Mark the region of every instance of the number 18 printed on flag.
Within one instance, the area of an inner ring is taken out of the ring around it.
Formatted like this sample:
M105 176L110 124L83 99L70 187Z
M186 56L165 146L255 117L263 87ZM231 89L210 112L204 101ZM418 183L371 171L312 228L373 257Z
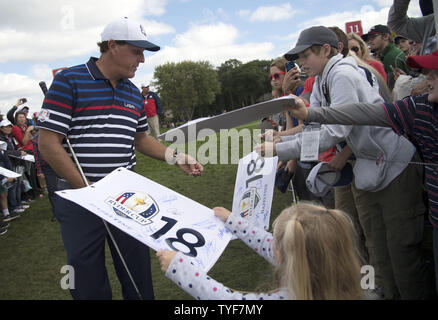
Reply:
M74 202L92 212L133 237L155 250L171 250L180 251L190 257L196 265L208 272L220 256L228 244L231 238L231 234L222 221L215 217L212 210L149 179L123 168L119 168L98 182L86 188L71 190L58 191L57 195Z

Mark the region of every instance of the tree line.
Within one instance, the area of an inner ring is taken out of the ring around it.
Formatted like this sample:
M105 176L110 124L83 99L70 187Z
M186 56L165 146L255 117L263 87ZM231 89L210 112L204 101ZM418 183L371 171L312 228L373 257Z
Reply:
M265 96L270 96L271 86L268 79L269 67L272 61L264 60L256 60L245 63L235 59L231 59L221 64L218 68L214 68L208 61L185 61L177 63L172 62L158 66L155 70L152 83L160 97L165 111L172 111L174 121L183 122L201 117L210 116L233 110L256 103Z

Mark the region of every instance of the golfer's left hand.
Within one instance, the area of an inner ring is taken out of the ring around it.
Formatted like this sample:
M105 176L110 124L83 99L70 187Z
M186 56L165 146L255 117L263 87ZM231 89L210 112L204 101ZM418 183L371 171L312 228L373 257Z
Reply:
M273 157L277 155L276 152L276 144L273 142L265 142L265 143L257 145L256 145L254 149L260 156L265 157Z
M189 155L185 154L178 154L176 159L176 163L175 163L182 171L191 176L201 176L203 171L204 170L202 165L195 159Z

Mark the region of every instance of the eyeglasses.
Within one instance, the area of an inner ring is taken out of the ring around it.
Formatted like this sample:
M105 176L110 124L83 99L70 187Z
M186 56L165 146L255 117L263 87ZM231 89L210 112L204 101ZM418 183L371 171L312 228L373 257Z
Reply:
M360 50L360 48L358 47L353 47L350 49L356 53L358 53Z
M271 75L269 75L269 81L272 81L272 79L278 80L280 77L280 75L283 75L287 73L285 72L278 72L276 73L275 73Z

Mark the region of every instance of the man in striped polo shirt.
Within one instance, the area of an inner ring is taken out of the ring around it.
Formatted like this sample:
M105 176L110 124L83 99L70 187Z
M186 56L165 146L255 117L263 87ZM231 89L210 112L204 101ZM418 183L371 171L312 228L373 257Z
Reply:
M74 163L63 138L68 138L89 183L97 182L118 167L133 169L136 163L134 149L153 158L174 163L188 175L200 176L204 168L197 161L185 154L176 154L175 150L168 148L146 133L148 128L142 96L136 86L128 79L134 77L139 64L144 62L143 50L158 51L160 48L146 40L146 35L141 25L125 18L106 25L102 35L102 42L98 44L101 52L100 59L92 58L85 64L66 69L58 73L46 95L38 121L40 130L39 149L44 158L65 182L58 184L58 190L69 188L79 188L87 186ZM106 228L99 217L72 202L57 197L54 203L55 214L60 223L62 236L68 259L68 264L74 267L75 275L74 289L70 290L74 299L112 299L112 294L105 266L105 239L108 235ZM148 247L109 224L111 231L136 285L138 293L116 251L115 244L108 237L108 243L111 250L116 271L122 286L123 298L128 299L154 299L153 292Z
M407 57L408 66L414 69L420 69L426 76L429 92L424 95L406 98L393 103L375 104L358 103L341 105L330 108L326 107L320 108L308 108L301 102L294 108L289 111L297 118L311 122L316 122L330 124L359 125L367 125L392 127L394 131L400 135L406 135L416 147L425 163L425 185L429 200L429 219L434 228L434 251L436 283L438 293L438 143L438 50L429 55Z

